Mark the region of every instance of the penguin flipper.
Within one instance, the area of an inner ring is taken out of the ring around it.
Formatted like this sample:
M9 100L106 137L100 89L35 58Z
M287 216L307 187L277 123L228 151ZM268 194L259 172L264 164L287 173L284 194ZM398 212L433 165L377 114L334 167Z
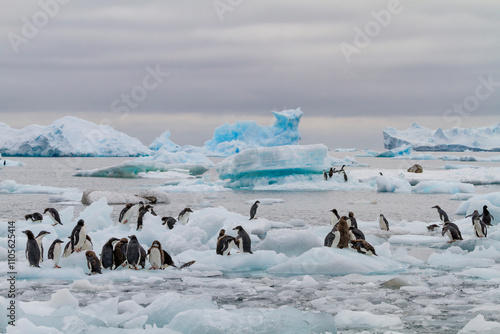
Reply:
M178 269L182 269L188 267L192 265L197 261L194 260L192 261L190 261L183 264L179 267L178 268Z

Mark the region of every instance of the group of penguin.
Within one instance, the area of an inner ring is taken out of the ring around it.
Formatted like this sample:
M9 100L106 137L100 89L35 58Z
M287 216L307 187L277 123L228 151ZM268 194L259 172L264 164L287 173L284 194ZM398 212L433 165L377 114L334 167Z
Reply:
M492 226L491 222L495 218L489 213L487 205L483 205L483 212L479 214L478 210L474 210L473 214L466 216L466 218L471 217L475 235L479 238L487 237L487 232L488 226ZM447 235L451 239L447 242L451 243L459 240L463 240L461 232L457 225L451 222L446 212L437 205L432 207L437 209L440 218L443 223L442 236ZM434 224L428 226L429 232L439 226Z
M342 169L336 170L335 168L331 167L329 171L323 170L323 174L324 180L329 180L327 179L332 178L334 173L339 173L337 174L343 173L344 181L347 182L348 180L347 174L346 173L344 169L345 165L344 165L340 168Z
M69 242L63 252L61 244L65 242L59 239L54 240L48 251L48 259L54 260L54 268L60 268L59 263L60 259L68 257L74 252L85 251L87 265L90 271L89 275L102 273L101 269L115 270L120 267L127 267L137 270L145 268L147 257L151 265L150 269L164 269L169 266L181 269L192 265L196 261L189 261L177 267L168 252L164 250L158 240L154 240L147 252L140 244L136 236L132 235L127 238L111 238L104 244L99 258L93 250L93 245L90 237L87 232L84 220L80 219L72 231ZM237 237L226 235L224 229L220 230L217 242L216 254L223 255L230 255L231 248L235 248L241 252L253 254L251 250L251 240L248 234L240 225L232 229L237 231ZM39 267L43 259L44 250L42 239L51 232L42 231L35 237L31 230L25 230L27 241L25 254L31 267ZM162 217L162 225L165 225L172 230L176 222L188 223L190 215L193 211L189 208L184 208L177 217ZM137 231L142 229L144 215L148 212L156 216L153 207L140 201L137 222ZM135 204L128 203L120 212L118 222L124 224L128 223L131 219L134 212L132 208ZM47 208L43 213L48 213L50 218L54 221L53 226L62 224L58 211L54 208ZM35 223L42 222L43 214L36 212L25 215L25 219ZM257 207L260 202L256 201L252 207L250 220L255 218Z

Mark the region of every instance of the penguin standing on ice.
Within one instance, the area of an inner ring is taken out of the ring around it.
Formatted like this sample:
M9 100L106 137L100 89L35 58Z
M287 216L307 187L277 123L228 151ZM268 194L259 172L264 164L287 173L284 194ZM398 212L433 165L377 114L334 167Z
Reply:
M258 204L261 202L257 200L256 200L254 204L252 206L250 210L250 219L248 220L256 219L258 218L255 218L257 212L258 206Z
M122 209L119 215L119 220L118 218L119 223L126 224L129 222L133 214L134 210L132 210L132 208L134 205L135 204L127 203L125 207L125 208Z
M449 218L446 212L443 210L437 205L436 205L431 208L436 208L437 210L441 221L444 223L447 221L449 221Z
M113 262L114 268L111 268L115 270L120 266L125 265L127 260L126 254L127 254L128 243L128 239L126 238L122 238L115 244L113 254Z
M225 234L225 229L221 229L218 236L216 250L216 254L221 255L230 255L230 250L234 247L236 247L236 242L234 237Z
M347 221L350 219L346 216L342 216L337 225L337 228L340 235L339 236L339 241L337 245L337 248L348 248L349 244L350 237L349 230L349 225Z
M29 230L26 230L21 233L25 233L28 239L27 240L25 254L27 259L28 259L30 266L36 267L40 267L39 264L41 256L40 253L40 249L35 238L33 233Z
M340 232L338 231L336 226L334 226L330 232L327 235L324 240L324 246L328 247L337 248L340 238Z
M30 220L34 223L39 223L43 221L43 215L38 212L34 212L33 214L29 214L25 215L25 221Z
M325 169L324 168L323 173L324 180L328 180L328 175Z
M374 247L369 243L364 240L360 239L358 240L351 240L351 246L352 248L357 250L357 252L368 255L373 255L378 256L375 251Z
M457 225L453 223L447 222L445 222L442 231L442 237L446 234L449 238L448 244L458 240L463 240L461 233Z
M62 258L66 258L70 256L74 251L74 250L73 246L71 242L68 242L65 247L64 250L63 255L62 253Z
M235 239L239 241L239 245L240 251L247 253L253 254L251 250L251 240L248 234L243 228L242 226L238 226L232 229L236 230L238 235Z
M62 254L62 250L61 243L65 242L59 239L55 239L49 248L48 253L48 259L50 260L54 260L54 268L61 268L58 264L60 260Z
M162 217L162 225L166 225L169 229L173 229L174 226L177 221L174 217L168 216L166 217Z
M114 238L110 238L103 246L102 249L101 254L100 254L102 267L105 269L109 268L112 269L113 265L113 248L114 244L118 242L120 240L117 238L112 237Z
M47 208L44 210L44 214L49 213L49 217L53 220L54 224L53 222L52 226L59 225L57 224L63 225L61 221L60 216L58 212L55 208Z
M40 250L40 262L43 262L43 255L44 253L43 242L42 242L44 237L48 234L50 234L50 232L46 231L42 230L44 231L40 231L39 234L35 237L35 241L36 240Z
M471 215L472 217L472 223L474 230L475 233L478 238L486 237L487 235L487 228L486 224L482 221L479 212L478 214L478 210L474 210L473 214Z
M87 260L87 265L90 271L89 276L93 274L102 274L101 269L101 264L98 257L96 255L93 251L86 251L85 255Z
M383 214L380 214L379 219L379 225L381 229L382 230L389 231L389 223L388 221Z
M163 248L162 250L161 244L158 240L154 240L150 248L149 248L147 253L149 261L151 265L150 269L148 270L155 269L153 270L160 269L164 269L164 264L165 262Z
M189 208L187 207L181 211L178 216L177 221L183 224L184 225L188 223L189 221L190 215L193 211Z
M72 249L76 251L77 253L81 251L82 251L83 246L87 238L85 237L87 236L86 227L83 219L80 219L77 223L72 232L70 237L71 241Z
M354 214L353 212L349 212L348 214L350 223L350 227L353 227L357 229L358 227L358 225L355 216L354 218Z
M483 206L483 211L481 215L482 217L482 221L485 225L490 226L492 226L491 221L495 219L494 218L490 213L488 210L486 205Z
M330 222L331 225L334 226L337 224L341 217L340 216L338 213L338 212L335 208L329 211L333 213L333 216Z

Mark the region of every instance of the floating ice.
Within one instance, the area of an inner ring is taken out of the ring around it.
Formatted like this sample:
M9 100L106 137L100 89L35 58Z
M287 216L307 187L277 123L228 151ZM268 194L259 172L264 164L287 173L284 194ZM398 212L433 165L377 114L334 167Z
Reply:
M457 334L478 333L498 333L500 330L500 323L493 321L486 321L482 314L478 314L475 318L469 321Z
M149 150L137 139L115 130L110 126L102 124L98 125L88 121L71 116L67 116L53 122L52 124L47 126L31 125L21 129L14 129L3 123L0 123L0 153L13 156L43 156L47 157L78 156L84 157L139 156L149 154Z
M13 180L6 180L1 182L0 183L0 193L23 194L51 194L74 193L81 193L81 190L74 188L61 188L49 186L37 185L26 185L18 184Z
M341 310L335 317L335 321L338 327L343 328L350 328L348 329L356 328L376 328L391 327L400 328L402 327L402 323L401 319L397 316L393 315L380 315L374 314L370 312L365 311L361 311Z
M169 204L170 200L168 194L158 189L149 189L140 191L136 194L132 195L133 194L120 193L108 191L84 191L82 198L82 204L88 205L93 203L104 197L106 198L108 204L124 204L128 203L137 204L142 201L142 202L147 203L151 202L156 203L164 203Z
M412 189L410 183L403 177L405 176L395 177L385 175L376 177L377 192L387 192L406 193L410 193Z
M152 172L166 172L172 170L188 170L191 175L199 175L205 173L214 164L207 158L199 153L173 152L169 152L165 150L155 151L154 156L141 157L134 160L126 161L114 166L84 171L78 171L72 175L77 176L106 177L120 177L124 178L131 177L138 177L138 174Z
M420 194L428 194L449 193L453 194L458 193L474 193L475 191L474 185L466 183L453 182L439 181L424 181L419 183L412 188L412 192Z
M163 133L150 144L149 148L152 150L156 151L163 150L172 152L176 152L181 151L182 147L172 142L169 137L170 137L170 131L168 130Z
M412 145L416 151L463 151L467 150L478 151L500 151L500 123L487 127L473 128L469 129L463 128L456 128L445 130L440 129L432 130L413 123L411 127L403 131L388 127L383 131L385 148L390 149L400 147L404 145Z
M270 126L262 126L252 121L239 121L231 125L227 123L215 129L213 138L205 143L204 148L217 153L227 156L238 153L248 148L265 147L288 145L296 145L301 138L298 128L302 112L299 108L295 110L285 110L280 112L272 111L275 118L274 124Z
M410 155L411 154L412 146L410 145L403 145L401 146L395 147L387 151L377 154L377 157L389 158L398 157L406 157Z

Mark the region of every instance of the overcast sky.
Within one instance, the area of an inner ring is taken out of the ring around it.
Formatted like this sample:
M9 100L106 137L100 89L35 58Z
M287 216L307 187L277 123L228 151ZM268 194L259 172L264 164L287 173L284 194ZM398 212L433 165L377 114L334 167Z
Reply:
M102 122L139 139L146 145L169 128L174 143L200 145L212 137L214 127L239 120L253 120L265 126L274 120L270 111L301 108L304 113L300 127L303 144L324 143L331 147L383 148L382 131L387 125L406 130L413 121L430 128L473 127L487 126L500 121L500 1L340 1L246 0L186 1L89 1L49 0L31 1L5 0L0 13L0 121L18 129L33 123L47 125L64 115L73 115L98 123Z

